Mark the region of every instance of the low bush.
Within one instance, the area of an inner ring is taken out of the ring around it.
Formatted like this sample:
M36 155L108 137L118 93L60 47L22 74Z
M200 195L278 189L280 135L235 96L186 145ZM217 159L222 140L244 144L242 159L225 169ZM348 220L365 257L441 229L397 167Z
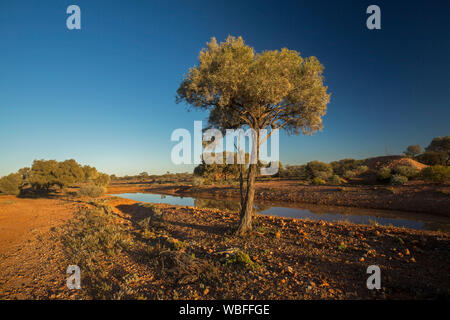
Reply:
M312 181L311 183L314 185L321 185L326 184L326 181L324 179L317 177L315 177Z
M332 175L328 181L330 184L335 185L340 185L341 183L341 178L337 175Z
M393 174L390 179L390 183L393 185L404 185L408 180L408 178L402 175L398 174Z
M348 170L344 172L343 177L347 179L355 177L358 174L353 170Z
M419 174L419 170L411 166L406 166L398 165L400 166L396 166L393 170L394 173L407 177L409 179L416 177Z
M236 264L245 266L246 268L254 270L259 269L261 266L253 261L251 259L248 254L240 250L236 252L235 252L232 256L226 259L224 265Z
M379 169L377 173L377 176L380 181L384 181L390 179L391 177L391 169L386 167L383 167Z
M18 195L20 192L20 187L22 183L22 178L20 174L15 173L2 177L0 180L0 192L4 194L13 195Z
M87 196L92 198L96 198L102 196L105 192L105 188L100 186L92 185L85 185L87 186L82 186L78 191L78 195L81 196Z
M364 165L360 165L362 166L358 166L356 169L356 170L358 174L362 174L368 171L369 170L368 166Z
M442 183L447 181L450 180L450 166L434 165L436 166L431 166L423 169L420 175L423 180L438 183Z

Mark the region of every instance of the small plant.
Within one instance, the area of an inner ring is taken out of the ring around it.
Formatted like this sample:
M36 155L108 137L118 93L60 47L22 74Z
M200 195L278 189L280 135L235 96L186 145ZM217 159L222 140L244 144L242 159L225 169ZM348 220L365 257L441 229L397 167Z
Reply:
M312 180L312 184L315 185L321 185L326 184L326 181L324 179L317 177L316 177Z
M339 176L337 175L332 175L329 180L329 183L333 185L339 185L341 184L341 180Z
M343 177L347 179L355 177L357 175L356 171L352 170L346 170L343 175Z
M391 176L390 183L392 185L403 185L407 183L408 179L408 178L402 175L399 174L395 174Z
M377 173L377 176L380 181L384 181L390 179L391 175L391 169L386 167L383 167L379 169Z
M431 166L423 169L421 172L421 177L423 180L438 183L442 183L447 181L450 180L450 166L434 165L436 166Z
M344 251L348 248L347 247L344 242L341 242L337 247L338 250L340 251Z
M83 196L87 196L92 198L96 198L102 196L105 192L105 188L103 187L98 186L94 185L85 185L87 186L82 186L78 191L78 195Z
M233 264L237 264L245 266L245 267L250 269L255 270L261 267L260 265L251 260L251 259L248 254L240 250L236 252L231 256L226 259L224 264L227 265Z
M364 165L360 165L362 166L358 166L356 170L359 174L362 174L368 171L369 170L368 166Z

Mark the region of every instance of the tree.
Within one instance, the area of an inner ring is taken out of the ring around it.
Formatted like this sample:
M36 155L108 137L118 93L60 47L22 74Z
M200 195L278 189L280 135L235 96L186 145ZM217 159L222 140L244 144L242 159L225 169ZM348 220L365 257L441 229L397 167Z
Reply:
M292 134L312 134L323 127L322 122L330 97L323 83L322 73L324 69L316 57L302 58L297 51L285 49L255 53L254 49L244 43L244 39L229 36L225 42L218 44L215 38L211 39L206 48L200 52L198 65L190 69L177 91L177 102L185 102L193 108L209 110L209 124L221 130L239 127L252 129L254 145L250 155L257 161L251 161L246 179L246 191L241 196L242 209L237 234L241 236L252 229L251 221L253 212L253 207L260 143L259 129L270 128L269 138L274 129L283 129Z
M435 152L440 153L444 156L445 160L445 165L449 165L450 157L450 136L447 136L443 137L437 137L432 140L430 144L425 150L428 152Z
M20 188L23 180L21 174L17 173L12 173L7 176L0 178L0 192L4 194L15 195L19 195L20 191Z
M105 187L109 184L111 180L109 175L104 173L98 173L98 177L93 180L96 186Z
M422 153L422 149L420 145L411 145L407 147L406 151L404 151L405 156L414 157L419 154Z
M445 153L437 152L426 151L416 157L416 160L424 164L432 166L435 165L446 165L447 161L447 156Z
M85 175L85 180L86 182L95 180L98 176L99 174L96 168L94 167L88 166L90 165L86 165L82 167Z

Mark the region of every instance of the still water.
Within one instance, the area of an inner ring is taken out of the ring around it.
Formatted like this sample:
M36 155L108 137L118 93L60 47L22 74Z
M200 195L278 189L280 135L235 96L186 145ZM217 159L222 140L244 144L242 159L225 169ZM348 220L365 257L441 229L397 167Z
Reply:
M320 220L332 222L335 221L345 221L357 224L370 224L389 225L414 229L438 230L448 232L450 232L450 219L414 213L395 211L367 209L313 205L307 204L297 204L266 202L257 202L255 205L256 212L259 214L302 219ZM184 206L192 206L202 208L214 208L232 211L238 211L239 207L239 200L235 199L228 199L224 200L188 197L146 193L124 193L112 195L141 202L154 203L161 203Z

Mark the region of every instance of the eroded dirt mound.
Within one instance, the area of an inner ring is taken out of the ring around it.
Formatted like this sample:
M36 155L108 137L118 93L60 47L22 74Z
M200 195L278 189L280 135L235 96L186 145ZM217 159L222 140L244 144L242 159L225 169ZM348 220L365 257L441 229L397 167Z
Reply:
M384 167L393 168L399 165L406 166L411 166L417 169L417 170L421 170L428 166L409 158L399 155L397 156L384 156L371 158L366 160L366 165L372 170L378 171L380 168Z

